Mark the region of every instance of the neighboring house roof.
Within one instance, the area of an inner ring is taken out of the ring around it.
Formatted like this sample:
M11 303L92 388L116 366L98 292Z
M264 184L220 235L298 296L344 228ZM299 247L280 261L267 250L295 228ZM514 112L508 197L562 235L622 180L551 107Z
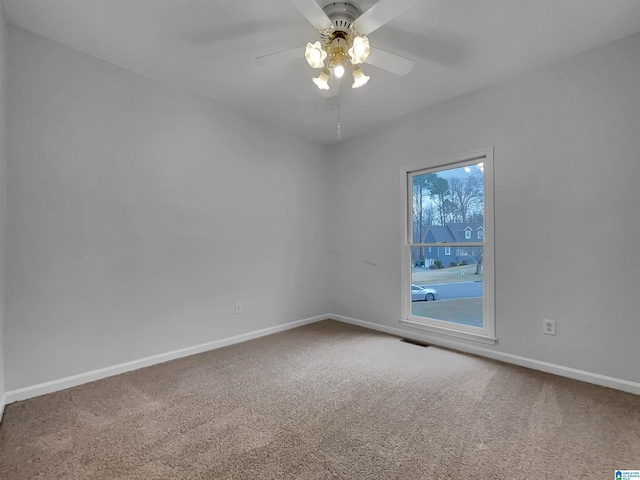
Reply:
M447 226L433 225L429 227L426 237L427 244L428 243L456 242L456 240Z
M426 243L459 242L478 242L477 231L484 228L482 223L452 223L444 226L437 225L433 225L428 228L426 239ZM473 231L470 239L465 238L465 230L469 228Z
M453 223L446 226L450 231L456 242L461 242L478 241L477 232L479 229L483 229L483 225L480 223ZM472 235L470 239L465 239L465 229L470 228L472 232Z

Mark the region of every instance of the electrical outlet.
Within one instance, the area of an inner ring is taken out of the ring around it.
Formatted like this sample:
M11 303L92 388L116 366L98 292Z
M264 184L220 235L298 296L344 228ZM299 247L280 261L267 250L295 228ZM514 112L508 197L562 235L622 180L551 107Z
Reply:
M555 337L556 331L556 324L555 320L544 319L543 322L543 333L549 335L554 335Z
M235 303L235 314L238 314L242 313L242 305L239 301L238 303Z

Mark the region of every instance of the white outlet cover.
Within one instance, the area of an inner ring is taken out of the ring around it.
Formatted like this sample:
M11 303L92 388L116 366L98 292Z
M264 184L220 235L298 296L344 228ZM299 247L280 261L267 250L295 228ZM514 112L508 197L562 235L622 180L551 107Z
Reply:
M549 335L555 335L556 333L556 324L555 320L550 320L546 319L544 320L543 321L543 333Z

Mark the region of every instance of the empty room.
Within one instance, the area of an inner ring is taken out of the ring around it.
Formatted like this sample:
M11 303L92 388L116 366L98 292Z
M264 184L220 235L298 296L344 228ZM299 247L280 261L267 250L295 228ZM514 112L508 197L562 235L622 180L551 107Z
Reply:
M0 0L0 479L515 479L640 479L640 255L635 247L640 235L640 0L242 0Z

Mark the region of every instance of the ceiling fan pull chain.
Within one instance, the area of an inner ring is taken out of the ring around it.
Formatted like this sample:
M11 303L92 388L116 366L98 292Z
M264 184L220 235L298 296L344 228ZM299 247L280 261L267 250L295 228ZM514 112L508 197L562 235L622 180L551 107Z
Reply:
M337 109L337 137L336 137L338 142L341 141L341 133L340 114L340 105L338 100Z

